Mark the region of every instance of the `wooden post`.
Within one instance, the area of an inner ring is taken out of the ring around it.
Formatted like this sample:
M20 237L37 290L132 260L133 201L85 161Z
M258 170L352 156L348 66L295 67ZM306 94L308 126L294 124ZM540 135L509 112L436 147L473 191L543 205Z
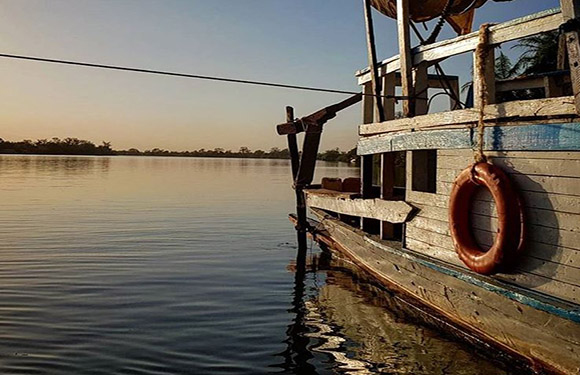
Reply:
M413 73L413 86L415 98L415 106L413 115L422 115L428 113L428 63L422 63L418 66L417 66Z
M394 196L395 165L395 152L389 152L381 154L381 199L388 200L392 200ZM380 225L380 234L382 239L392 239L394 236L394 224L384 221Z
M361 157L361 194L362 198L370 198L372 195L373 169L373 155L365 155ZM373 96L364 95L363 98L362 113L363 123L373 123L374 118L373 115ZM363 93L366 94L372 92L372 83L368 82L363 87ZM362 217L360 223L363 230L367 228L368 220Z
M364 11L366 28L367 44L368 57L372 80L372 91L375 96L376 120L382 123L385 119L382 100L381 102L381 86L378 74L378 67L374 36L374 31L372 17L370 0L363 0Z
M414 101L412 97L414 93L412 82L412 60L410 43L410 29L409 4L408 0L397 0L397 21L400 59L401 71L402 95L409 98L403 100L403 114L406 118L414 115Z
M307 225L307 214L305 196L303 191L304 185L298 183L299 171L301 163L297 143L297 138L296 134L288 134L287 136L290 155L293 179L296 198L296 212L298 220L296 228L297 232L298 249L297 258L297 266L301 261L305 262L307 247L307 239L306 235ZM286 108L286 121L289 123L294 121L294 111L292 107L288 106Z
M580 46L579 31L570 31L565 34L571 78L573 92L575 99L576 110L580 115ZM580 17L580 0L560 0L563 18L564 22Z
M384 76L382 84L384 96L383 101L383 108L385 120L391 120L395 118L395 98L391 97L395 95L397 77L396 79L396 73L392 72ZM386 96L392 96L390 97Z
M389 200L393 198L394 194L395 162L394 153L390 152L381 154L381 199ZM383 77L383 84L382 84L385 96L395 95L395 91L397 82L397 74L394 72L388 74ZM395 100L392 98L384 98L384 104L385 120L387 121L395 118ZM391 239L394 235L394 224L384 221L380 225L381 237L383 239Z
M295 181L296 179L300 163L297 142L297 138L296 134L287 134L288 146L291 159L291 164L293 180ZM286 121L289 123L294 121L294 109L290 106L286 106Z
M459 100L455 99L456 98L460 98L460 94L459 81L456 77L455 79L450 79L448 80L449 84L449 89L455 96L455 98L451 97L450 98L450 110L456 110L461 108L460 106L461 104Z
M558 97L563 96L563 89L562 84L563 84L562 80L555 77L549 76L543 77L544 83L545 97L548 98Z

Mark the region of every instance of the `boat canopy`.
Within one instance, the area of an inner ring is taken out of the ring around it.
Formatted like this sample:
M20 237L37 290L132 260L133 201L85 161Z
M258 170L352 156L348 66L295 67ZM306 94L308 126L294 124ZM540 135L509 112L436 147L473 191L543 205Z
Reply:
M475 9L481 6L489 0L409 0L409 9L411 21L420 22L428 21L438 17L443 16L459 35L467 34L472 31L472 27ZM396 0L371 0L372 6L382 13L392 18L397 18L397 11ZM510 0L492 0L495 1L512 1Z

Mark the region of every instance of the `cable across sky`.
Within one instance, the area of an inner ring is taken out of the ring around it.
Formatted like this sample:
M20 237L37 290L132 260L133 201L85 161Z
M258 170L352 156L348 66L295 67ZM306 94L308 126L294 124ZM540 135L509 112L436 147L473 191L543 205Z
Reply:
M280 88L320 92L349 95L358 95L362 92L335 89L286 84L222 77L183 73L121 66L83 62L68 60L57 59L29 56L0 53L0 58L23 60L47 63L94 68L112 70L141 73L204 80L251 85ZM388 95L384 95L383 98L391 98L404 100L405 96ZM376 96L373 94L361 94L365 96Z

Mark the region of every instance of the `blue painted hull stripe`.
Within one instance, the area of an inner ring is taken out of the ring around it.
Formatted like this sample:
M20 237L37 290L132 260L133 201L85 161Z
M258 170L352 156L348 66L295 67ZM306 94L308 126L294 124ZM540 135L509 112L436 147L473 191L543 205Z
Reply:
M509 290L485 281L478 277L473 276L467 273L471 271L460 271L452 268L441 266L429 261L416 256L408 252L400 251L381 244L365 236L366 241L373 245L389 252L395 255L400 256L444 274L448 275L495 293L506 297L510 299L532 307L580 324L580 309L576 308L572 308L568 309L536 299L528 295L525 295L514 290Z
M487 126L484 133L485 149L489 151L580 151L580 123L563 123L559 124L548 124L513 126ZM386 152L425 149L467 149L474 148L476 143L476 134L471 127L464 129L418 131L392 135L383 135L359 138L357 150L359 155L366 155Z

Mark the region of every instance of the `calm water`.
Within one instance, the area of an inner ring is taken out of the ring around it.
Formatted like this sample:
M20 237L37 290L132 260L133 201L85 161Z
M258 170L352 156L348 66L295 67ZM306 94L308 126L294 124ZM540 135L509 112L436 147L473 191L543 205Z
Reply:
M307 274L303 298L295 298L295 283L291 265L296 253L293 230L286 216L294 207L287 161L169 158L0 156L0 374L208 374L311 373L500 374L504 372L472 354L471 350L393 314L345 274L334 269ZM321 163L318 168L319 176L350 176L359 173L353 168Z

